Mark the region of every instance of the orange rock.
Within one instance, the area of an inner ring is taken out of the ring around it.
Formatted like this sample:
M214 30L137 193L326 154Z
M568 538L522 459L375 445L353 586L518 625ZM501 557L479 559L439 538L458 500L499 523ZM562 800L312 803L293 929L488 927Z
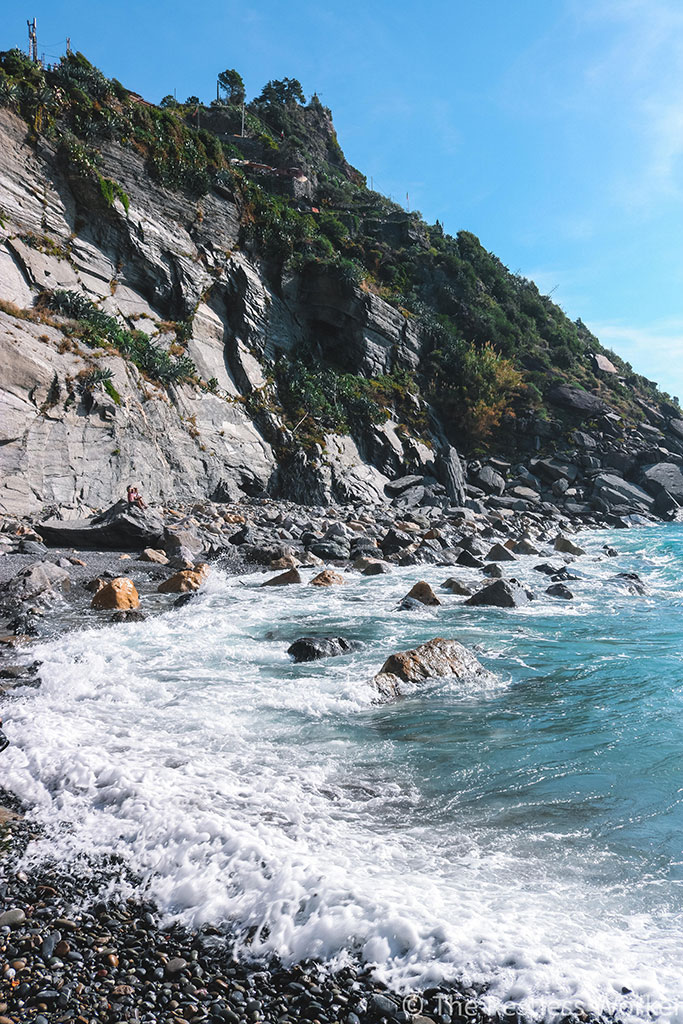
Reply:
M300 574L296 568L292 568L285 572L264 582L261 586L282 586L292 584L302 584L302 579Z
M429 584L424 581L418 581L405 597L410 598L427 605L434 606L442 604Z
M181 570L159 585L157 589L159 593L183 593L198 590L209 574L209 566L205 563L199 563L194 570Z
M298 567L299 563L298 559L292 555L285 555L270 562L270 568L282 570Z
M423 539L428 540L438 540L442 537L441 531L435 528L431 528L423 535Z
M327 586L343 584L346 582L343 576L329 569L321 572L310 581L310 584L316 586Z
M90 605L95 610L112 609L131 609L138 608L140 603L138 593L131 579L124 577L118 577L106 583L95 594Z
M145 548L141 553L138 558L139 561L151 562L163 565L168 564L169 558L163 550L150 548Z

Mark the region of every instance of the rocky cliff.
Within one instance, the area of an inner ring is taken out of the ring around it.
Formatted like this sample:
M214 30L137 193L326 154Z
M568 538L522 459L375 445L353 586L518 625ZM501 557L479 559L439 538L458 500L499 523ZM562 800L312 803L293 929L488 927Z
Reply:
M444 505L485 500L509 508L557 507L576 516L609 509L671 515L682 497L683 419L677 404L601 348L579 321L573 325L529 283L514 278L466 232L452 240L372 192L342 157L328 112L317 103L289 105L281 115L291 137L280 143L255 129L247 140L229 136L230 110L206 112L210 131L188 128L184 111L158 111L107 80L78 55L48 73L11 51L0 58L0 348L0 508L23 515L54 506L83 510L108 506L134 481L149 498L167 502L203 497L221 501L267 493L303 502L356 501ZM300 166L291 167L298 139ZM254 124L264 108L251 105Z

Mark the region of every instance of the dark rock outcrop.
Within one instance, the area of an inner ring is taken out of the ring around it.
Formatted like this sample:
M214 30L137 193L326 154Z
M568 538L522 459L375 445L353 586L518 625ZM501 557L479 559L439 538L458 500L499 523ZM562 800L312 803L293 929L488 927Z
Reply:
M102 514L86 519L64 520L50 519L41 523L40 530L47 543L67 547L114 550L137 550L141 547L163 547L165 528L162 519L151 509L141 509L122 499Z
M550 392L548 398L555 404L578 414L583 418L591 418L602 413L607 412L609 408L603 400L577 387L568 385L559 385Z
M340 656L356 649L361 645L356 641L350 641L341 637L302 637L293 642L286 651L296 663L309 662L329 657Z
M533 593L524 588L516 579L505 580L499 579L488 585L464 602L468 606L491 606L505 608L526 606L534 597Z

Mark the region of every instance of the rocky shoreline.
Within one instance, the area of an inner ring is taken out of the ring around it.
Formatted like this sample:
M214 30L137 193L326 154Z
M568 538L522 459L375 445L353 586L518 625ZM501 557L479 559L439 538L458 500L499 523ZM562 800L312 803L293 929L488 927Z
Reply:
M475 1024L490 1020L478 1004L481 992L447 986L417 995L394 994L371 976L371 971L350 959L348 965L334 970L312 959L288 967L275 960L267 962L236 959L230 934L208 926L190 931L175 925L166 928L153 902L112 896L112 880L124 873L120 865L78 865L74 873L55 863L34 868L20 864L21 856L35 831L29 820L20 818L17 811L5 811L0 897L0 1024L63 1022L185 1021L254 1024L261 1021L282 1024L302 1020L324 1024L358 1024L362 1021L447 1024L461 1017Z
M41 523L6 517L0 535L0 605L3 627L0 648L0 708L10 716L14 688L40 684L38 663L30 659L31 644L69 630L161 613L189 600L204 583L206 562L232 573L263 571L265 584L301 585L300 566L320 567L317 584L335 586L350 572L370 577L406 565L442 566L449 577L443 585L468 603L514 607L535 597L514 579L514 563L520 554L538 556L539 586L556 599L571 599L572 563L583 553L570 536L580 528L627 527L645 520L637 516L568 518L557 512L522 512L501 508L306 507L261 498L228 505L203 501L182 509L137 509L121 503L87 520L53 519ZM448 1024L457 1016L486 1020L479 992L442 989L420 994L418 1012L375 981L366 967L357 964L335 971L313 961L290 967L236 960L230 935L207 927L194 932L164 927L154 906L141 900L111 897L125 873L124 865L21 864L35 829L29 813L5 794L1 816L0 957L4 962L0 987L0 1024L28 1021L226 1021L230 1024L308 1020L322 1024L425 1020ZM140 597L137 608L97 607L96 597L121 578L129 580ZM396 695L397 666L387 661L376 687L388 700ZM440 604L431 587L420 582L403 601ZM460 566L481 571L481 588L466 586L456 575ZM324 645L299 651L303 660L339 653ZM167 586L175 578L198 577L196 585ZM637 593L640 580L623 576L623 585ZM443 1003L446 996L453 999L454 1010ZM605 546L604 557L617 553Z

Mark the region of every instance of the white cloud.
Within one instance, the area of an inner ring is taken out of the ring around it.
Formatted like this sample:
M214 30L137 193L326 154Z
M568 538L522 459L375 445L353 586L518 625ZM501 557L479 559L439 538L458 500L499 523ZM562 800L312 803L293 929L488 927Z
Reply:
M681 197L681 163L683 159L683 8L678 0L595 0L590 4L577 0L571 0L570 9L579 29L587 32L596 27L608 33L609 42L595 59L584 67L585 100L598 99L613 91L617 94L614 115L623 118L633 140L632 155L616 183L616 198L632 208L649 207L662 197Z

